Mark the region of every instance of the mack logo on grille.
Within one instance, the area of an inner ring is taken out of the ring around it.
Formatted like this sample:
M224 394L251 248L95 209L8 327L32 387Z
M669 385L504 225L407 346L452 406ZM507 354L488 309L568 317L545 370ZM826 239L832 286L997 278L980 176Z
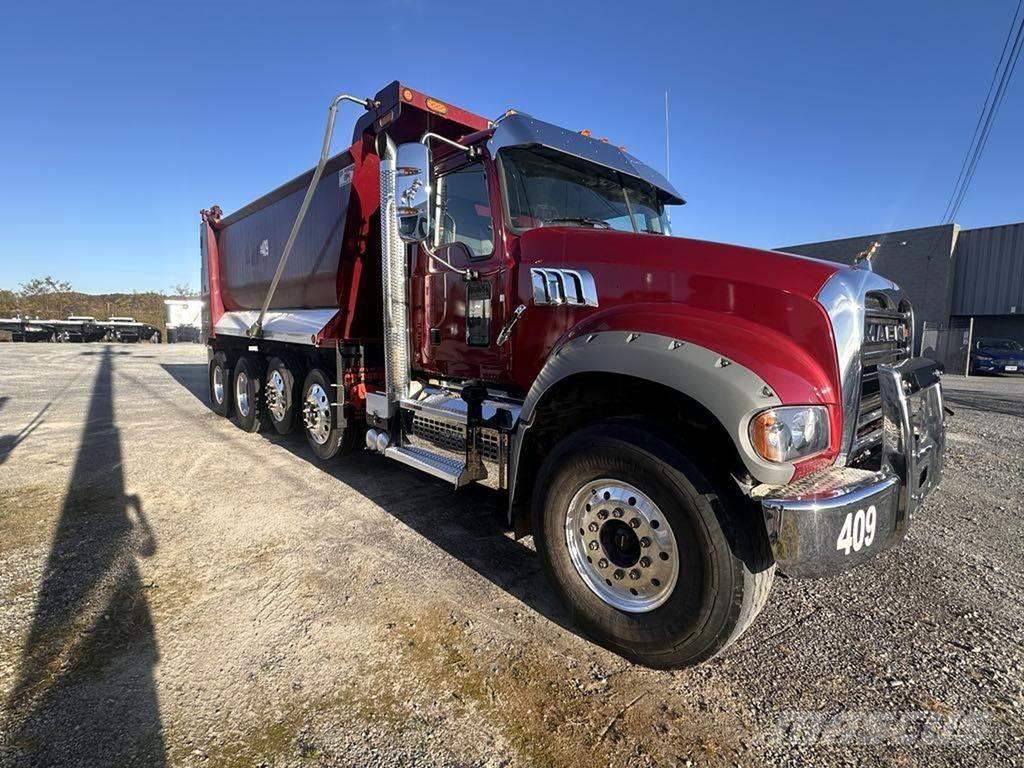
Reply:
M870 342L894 342L903 343L907 341L909 336L909 332L906 326L901 324L897 325L869 323L866 328L866 340Z

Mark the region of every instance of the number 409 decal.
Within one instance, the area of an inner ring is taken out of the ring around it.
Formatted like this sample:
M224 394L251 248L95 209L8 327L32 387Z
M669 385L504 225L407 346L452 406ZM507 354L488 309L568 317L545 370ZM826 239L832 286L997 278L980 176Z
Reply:
M876 528L877 511L875 505L870 505L867 510L860 509L855 513L848 513L841 529L836 545L837 550L842 551L845 555L849 555L851 551L858 552L863 547L871 545L874 539Z

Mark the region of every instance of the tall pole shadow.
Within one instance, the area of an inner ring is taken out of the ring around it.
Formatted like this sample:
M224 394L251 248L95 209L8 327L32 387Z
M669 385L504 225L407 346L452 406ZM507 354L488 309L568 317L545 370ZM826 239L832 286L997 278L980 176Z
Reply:
M136 559L154 554L156 546L138 498L125 495L122 451L113 402L113 359L108 348L101 358L71 479L65 496L38 594L33 622L21 657L17 679L6 703L7 714L0 722L4 756L14 765L157 766L165 765L163 732L153 672L158 657L153 624Z

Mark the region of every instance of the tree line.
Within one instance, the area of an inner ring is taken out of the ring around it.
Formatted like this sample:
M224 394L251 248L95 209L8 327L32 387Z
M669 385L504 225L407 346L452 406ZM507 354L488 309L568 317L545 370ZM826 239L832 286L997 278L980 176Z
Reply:
M70 282L56 279L48 275L21 283L18 290L0 289L0 317L12 317L17 316L47 319L62 319L70 315L81 315L104 319L113 316L129 316L165 331L165 298L194 297L199 294L187 284L176 284L167 293L159 291L99 294L87 294L75 291Z

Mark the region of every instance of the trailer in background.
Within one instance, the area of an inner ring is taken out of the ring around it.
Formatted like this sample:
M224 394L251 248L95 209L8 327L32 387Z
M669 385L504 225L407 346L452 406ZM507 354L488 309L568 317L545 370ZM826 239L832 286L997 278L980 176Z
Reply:
M103 325L97 323L94 317L70 315L64 320L49 321L54 327L54 340L60 342L88 343L102 340L106 336L107 330Z
M159 343L161 339L160 331L154 326L136 320L132 317L117 316L109 318L101 323L105 331L105 340L109 342L134 343L141 341L149 341L155 343Z
M166 312L165 316L166 324L167 343L183 342L190 343L198 343L203 341L202 328L202 321L203 301L199 299L167 299L165 302Z
M53 321L48 321L37 318L24 318L18 316L11 318L0 318L0 332L10 333L12 342L43 342L52 341L55 333Z

